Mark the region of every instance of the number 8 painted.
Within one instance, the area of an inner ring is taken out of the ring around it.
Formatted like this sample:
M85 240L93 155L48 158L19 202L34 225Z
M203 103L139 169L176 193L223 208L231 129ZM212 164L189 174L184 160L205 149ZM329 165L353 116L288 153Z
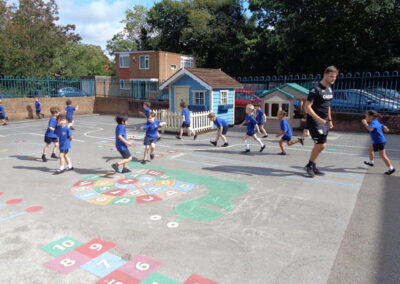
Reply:
M73 266L76 262L77 261L67 258L65 260L64 258L61 262L60 260L60 264L64 266L64 267L68 267Z

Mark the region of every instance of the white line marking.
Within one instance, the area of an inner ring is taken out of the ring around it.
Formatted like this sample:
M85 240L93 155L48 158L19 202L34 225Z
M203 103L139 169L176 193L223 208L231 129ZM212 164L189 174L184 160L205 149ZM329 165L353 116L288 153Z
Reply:
M179 154L172 156L170 156L170 159L173 159L184 156L186 154L184 153L179 153Z

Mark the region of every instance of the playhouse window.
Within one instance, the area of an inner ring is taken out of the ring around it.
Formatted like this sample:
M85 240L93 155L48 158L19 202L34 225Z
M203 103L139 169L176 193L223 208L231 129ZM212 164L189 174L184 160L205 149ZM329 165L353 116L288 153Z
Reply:
M120 89L129 89L129 82L131 81L127 80L120 80Z
M201 92L197 91L194 93L194 97L195 105L205 105L205 92Z
M120 54L119 57L119 67L122 68L129 68L130 66L129 58L129 54Z
M143 55L145 56L140 56L139 59L139 69L149 69L149 56L147 55Z
M228 103L228 91L226 90L222 91L220 93L220 104L223 105L227 105Z
M279 109L279 104L277 103L273 103L271 109L271 116L273 117L277 117L277 116Z

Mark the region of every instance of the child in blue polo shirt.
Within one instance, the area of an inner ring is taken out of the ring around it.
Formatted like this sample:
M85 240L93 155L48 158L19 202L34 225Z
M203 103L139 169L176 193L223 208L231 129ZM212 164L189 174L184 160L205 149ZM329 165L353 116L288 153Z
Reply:
M209 142L215 146L217 146L217 145L219 138L223 138L221 139L225 142L224 143L221 147L226 147L229 145L225 136L227 134L228 130L228 125L226 121L224 119L216 117L215 113L211 112L208 116L210 120L211 121L212 121L217 128L217 132L215 141L211 141Z
M159 127L161 127L167 123L156 120L156 113L152 111L150 111L148 115L147 121L141 128L141 129L146 131L146 134L144 140L145 149L144 153L144 157L141 163L146 165L148 153L150 152L150 160L154 159L155 143L157 142L158 138L158 131Z
M67 108L66 106L65 111L66 117L68 121L68 126L71 130L75 130L75 128L73 126L74 122L73 117L75 111L79 109L79 105L78 105L75 107L70 104L72 104L71 100L67 100L66 102Z
M126 126L128 123L128 115L126 114L118 114L116 117L117 126L115 132L116 140L116 144L115 144L117 149L120 153L123 158L123 159L116 163L112 164L112 168L117 172L119 172L119 165L123 165L122 173L131 172L128 168L128 164L132 159L132 157L128 147L131 147L133 145L127 140L131 140L135 137L133 136L127 137L126 130Z
M52 116L49 120L48 125L48 127L45 134L44 141L46 144L43 151L42 158L43 162L47 162L46 154L47 150L53 142L54 146L53 151L51 157L56 159L58 158L55 153L58 147L58 140L57 136L54 132L57 126L57 118L59 114L60 111L58 107L53 107L49 109Z
M366 111L366 117L362 121L362 123L370 133L371 138L372 140L372 144L369 149L369 153L370 159L369 161L364 161L364 165L365 164L369 166L374 166L374 152L378 152L388 168L388 171L384 174L389 175L395 172L395 170L386 154L385 146L386 142L386 139L383 132L389 132L389 129L378 121L378 113L372 110Z
M145 112L139 111L139 114L143 115L146 119L147 122L148 114L149 114L151 110L150 105L151 107L151 103L147 101L143 103L143 107L144 111Z
M261 140L257 137L256 133L260 132L259 131L259 128L258 123L255 117L254 118L255 110L254 105L248 104L245 111L246 112L245 116L245 120L238 126L242 127L246 122L247 127L247 131L245 137L244 135L243 139L245 143L245 153L250 152L249 142L248 141L248 137L251 137L259 143L261 147L259 152L262 152L265 148L265 146Z
M38 97L35 97L35 104L36 114L39 120L40 119L44 117L44 114L41 113L42 108L41 105L41 104Z
M181 100L180 105L182 117L182 123L179 136L176 136L177 139L182 139L183 132L185 128L188 129L188 137L190 132L194 134L194 135L193 139L196 140L197 136L197 135L194 131L190 130L190 111L186 108L186 104L183 100L182 102Z
M7 118L6 115L3 105L2 107L2 102L0 99L0 119L2 120L3 124L3 125L7 125L6 121L8 120L8 116Z
M282 136L282 137L279 142L279 145L281 149L281 153L277 153L280 155L286 155L286 153L283 144L285 140L287 144L286 145L291 146L295 144L300 143L304 146L304 140L301 138L299 138L295 141L291 141L292 137L292 132L290 126L285 117L287 113L283 110L282 110L278 112L278 118L280 121L280 127L282 131L281 133L276 135L277 138Z
M266 122L266 116L262 109L260 104L256 104L258 105L255 105L256 113L256 119L258 123L259 129L259 134L263 133L265 135L261 137L265 138L269 136L268 135L264 127L264 123Z
M67 120L65 115L63 114L59 114L57 118L57 121L58 125L56 128L55 133L57 136L59 140L60 160L60 168L56 170L55 174L59 174L65 172L63 171L73 170L73 167L70 159L68 155L69 149L71 148L72 134L71 130L70 129L67 125ZM67 163L67 167L65 169L65 162Z

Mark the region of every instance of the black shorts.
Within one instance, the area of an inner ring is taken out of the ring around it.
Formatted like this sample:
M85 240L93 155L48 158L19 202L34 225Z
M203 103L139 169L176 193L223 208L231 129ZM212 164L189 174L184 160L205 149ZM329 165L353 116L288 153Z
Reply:
M181 126L183 128L189 128L190 126L190 124L188 124L184 122L183 122Z
M228 127L223 127L222 134L222 135L226 135L228 131Z
M373 144L373 151L376 152L381 151L385 149L385 146L386 142L382 143Z
M308 124L308 128L311 136L315 143L318 144L324 144L327 142L327 138L329 131L329 127L328 123L324 125L320 124Z
M1 119L5 119L5 116L1 115L0 118Z
M260 127L264 125L264 122L259 122L256 124Z
M292 138L290 137L291 138L287 137L284 137L283 135L282 140L290 142L288 141L291 141Z
M57 143L58 142L58 138L53 138L45 136L44 138L44 142L49 145L49 144L53 143Z
M36 114L40 114L41 112L41 110L36 110Z
M67 117L67 119L68 123L72 123L73 121L73 117Z
M68 154L69 150L70 149L60 149L60 153L67 154Z
M149 146L147 145L151 145L153 143L155 144L158 138L159 137L151 137L145 136L144 141L144 145Z
M129 150L127 149L125 150L119 150L119 151L121 155L124 159L127 159L131 157L131 154Z
M256 134L256 132L250 133L252 132L247 132L246 135L252 137Z

